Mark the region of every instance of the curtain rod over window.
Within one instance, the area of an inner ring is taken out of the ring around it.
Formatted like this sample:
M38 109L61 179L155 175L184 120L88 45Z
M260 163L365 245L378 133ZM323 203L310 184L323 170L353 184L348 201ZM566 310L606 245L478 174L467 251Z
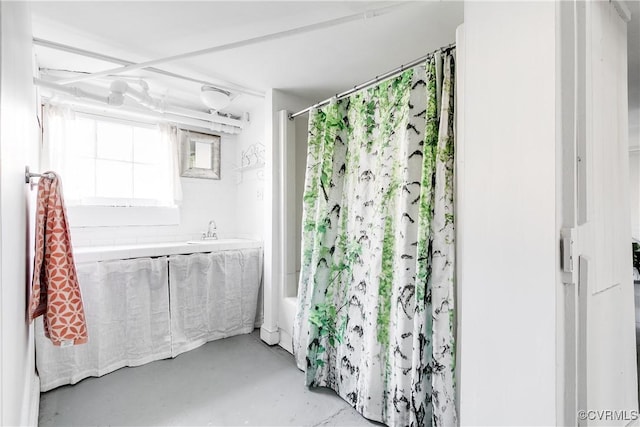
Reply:
M396 76L404 71L422 63L428 58L438 52L443 52L455 48L455 42L439 49L392 70L376 77L364 83L357 85L350 89L325 100L308 107L295 113L289 115L289 119L292 120L299 116L307 113L316 108L318 108L328 104L332 101L342 99L354 93L367 88L380 82Z

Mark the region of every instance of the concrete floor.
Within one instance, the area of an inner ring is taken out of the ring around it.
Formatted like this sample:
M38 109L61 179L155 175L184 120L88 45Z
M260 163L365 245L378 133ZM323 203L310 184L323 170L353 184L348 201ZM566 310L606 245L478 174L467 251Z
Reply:
M381 425L367 420L329 389L309 389L304 386L304 374L298 370L291 355L277 346L269 347L260 340L256 332L252 334L238 336L212 342L172 359L158 361L139 367L122 369L99 378L88 378L73 386L64 386L42 394L40 405L39 426L135 425L140 426L234 425L251 426L350 426Z

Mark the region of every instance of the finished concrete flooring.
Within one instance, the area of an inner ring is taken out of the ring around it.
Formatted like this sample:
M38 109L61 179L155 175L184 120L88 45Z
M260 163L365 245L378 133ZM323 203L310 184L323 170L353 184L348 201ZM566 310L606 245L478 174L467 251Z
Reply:
M252 334L238 336L212 342L172 359L158 361L134 368L124 368L99 378L88 378L73 386L64 386L42 394L40 403L39 426L92 426L96 425L177 426L351 426L380 425L366 420L331 390L323 389L308 389L304 384L304 374L298 370L291 355L279 347L269 347L260 340L256 332Z

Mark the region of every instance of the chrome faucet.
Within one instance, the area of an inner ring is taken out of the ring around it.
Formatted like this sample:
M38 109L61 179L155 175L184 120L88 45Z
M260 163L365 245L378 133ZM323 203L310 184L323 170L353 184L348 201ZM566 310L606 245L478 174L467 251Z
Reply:
M216 231L217 230L217 226L214 220L210 220L208 226L208 231L202 235L202 240L211 239L218 239Z

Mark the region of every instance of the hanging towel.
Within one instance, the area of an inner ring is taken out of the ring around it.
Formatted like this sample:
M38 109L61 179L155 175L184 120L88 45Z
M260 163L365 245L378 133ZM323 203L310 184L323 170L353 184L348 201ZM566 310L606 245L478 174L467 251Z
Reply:
M29 308L30 320L44 314L44 334L57 346L66 346L86 343L88 337L83 305L73 256L69 230L62 193L62 186L59 178L54 172L47 172L39 179L37 207L34 269Z

